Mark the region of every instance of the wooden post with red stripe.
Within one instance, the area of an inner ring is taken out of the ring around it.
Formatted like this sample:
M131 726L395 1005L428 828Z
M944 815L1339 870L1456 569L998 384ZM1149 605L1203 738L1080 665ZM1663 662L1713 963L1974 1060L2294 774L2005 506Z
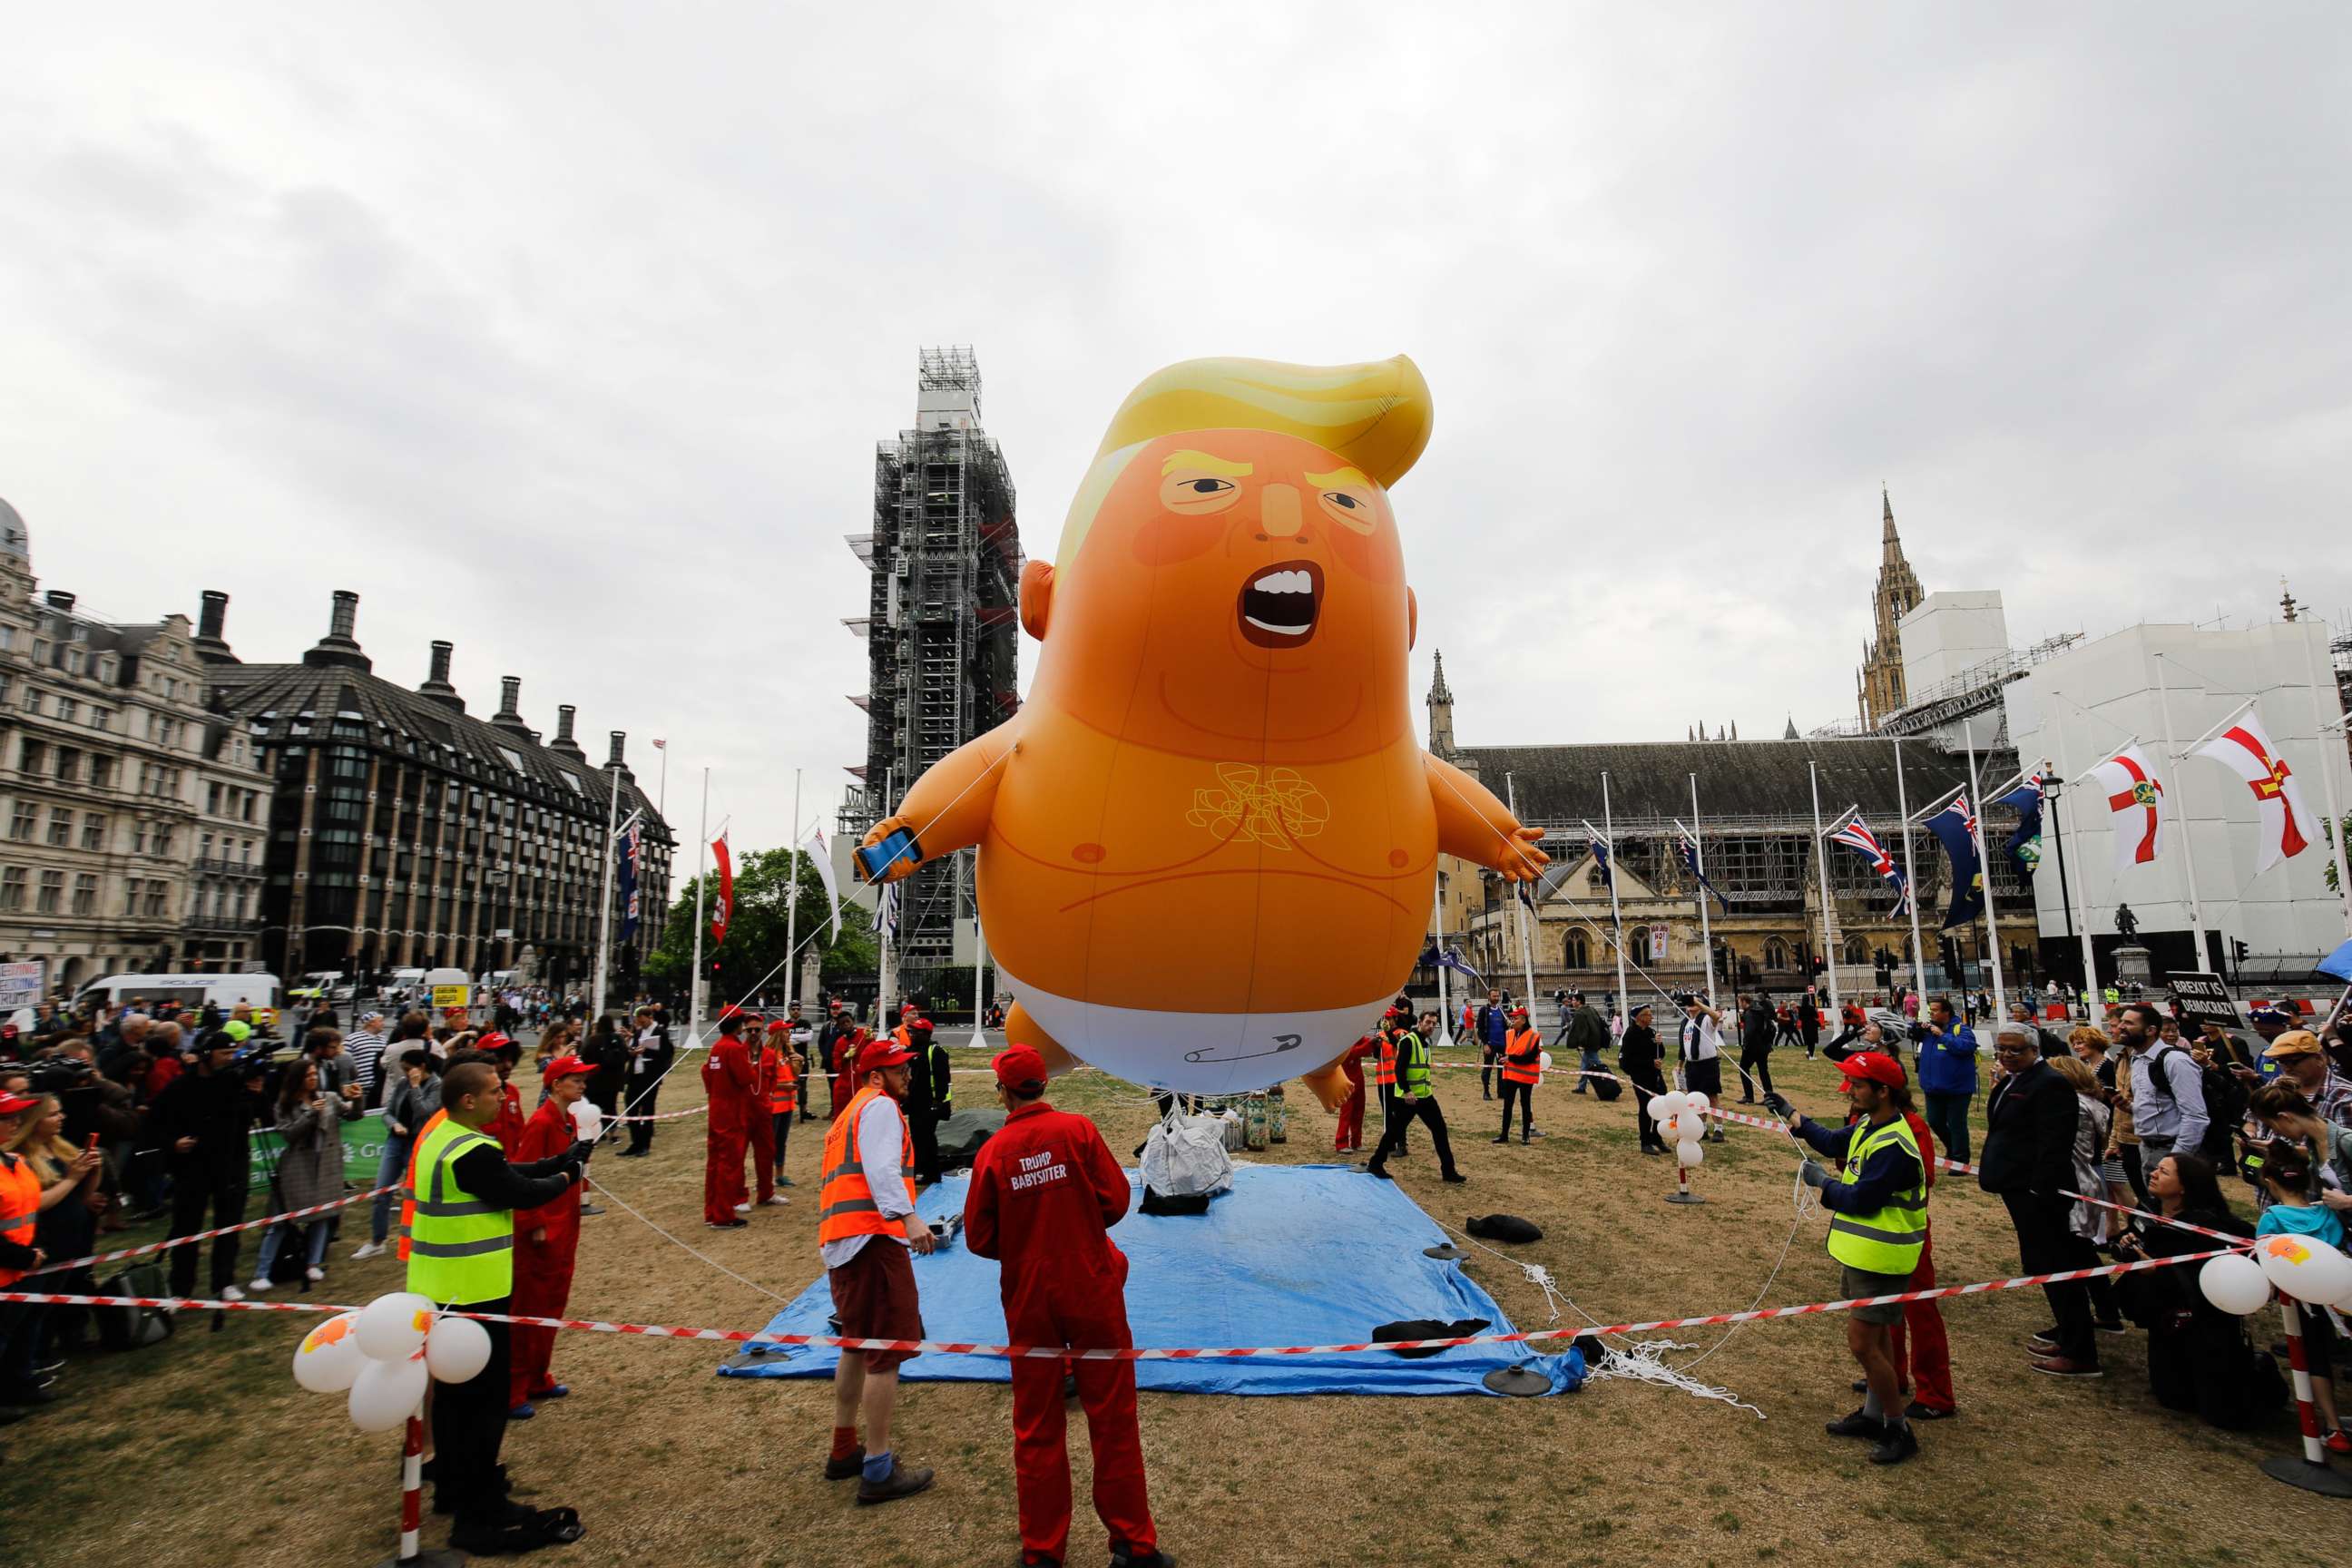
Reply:
M403 1451L401 1521L396 1556L379 1564L379 1568L461 1568L467 1560L463 1553L441 1549L421 1550L422 1497L422 1459L425 1437L424 1405L421 1401L417 1410L406 1419Z
M2331 1497L2352 1497L2352 1479L2330 1467L2315 1405L2298 1301L2282 1293L2279 1298L2289 1355L2294 1393L2302 1437L2301 1455L2276 1456L2260 1462L2264 1473L2287 1484Z

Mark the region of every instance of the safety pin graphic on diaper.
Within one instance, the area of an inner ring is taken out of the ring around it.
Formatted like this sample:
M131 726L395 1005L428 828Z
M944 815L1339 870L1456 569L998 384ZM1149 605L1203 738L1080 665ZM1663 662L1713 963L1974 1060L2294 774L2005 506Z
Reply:
M1280 1054L1297 1048L1302 1042L1302 1037L1295 1034L1275 1036L1276 1043L1272 1050L1234 1056L1215 1056L1203 1049L1186 1053L1183 1059L1189 1063L1218 1063L1244 1061Z

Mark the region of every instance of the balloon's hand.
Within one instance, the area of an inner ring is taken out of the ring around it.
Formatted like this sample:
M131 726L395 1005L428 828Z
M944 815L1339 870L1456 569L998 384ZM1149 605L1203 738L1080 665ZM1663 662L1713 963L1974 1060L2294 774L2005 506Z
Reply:
M891 837L895 833L905 832L913 837L913 826L905 816L892 816L877 823L860 840L860 848L871 849ZM892 861L872 880L877 883L895 882L909 876L918 865L917 861L900 858Z
M1534 846L1545 835L1545 829L1515 824L1497 839L1493 852L1493 868L1507 880L1514 882L1534 881L1549 860L1549 856Z

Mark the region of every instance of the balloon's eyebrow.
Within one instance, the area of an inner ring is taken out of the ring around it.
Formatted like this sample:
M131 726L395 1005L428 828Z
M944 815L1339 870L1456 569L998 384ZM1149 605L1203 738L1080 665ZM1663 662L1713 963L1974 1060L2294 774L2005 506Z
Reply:
M1306 472L1303 477L1318 489L1349 487L1370 489L1375 488L1365 475L1353 467L1344 467L1327 473Z
M1196 470L1212 475L1227 478L1247 477L1254 473L1254 465L1231 461L1195 450L1182 449L1170 454L1163 461L1162 471L1163 478L1180 469Z

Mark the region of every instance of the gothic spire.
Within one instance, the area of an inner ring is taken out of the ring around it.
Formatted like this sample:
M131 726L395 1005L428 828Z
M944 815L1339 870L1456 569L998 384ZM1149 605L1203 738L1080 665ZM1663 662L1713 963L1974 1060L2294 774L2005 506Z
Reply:
M1431 702L1450 702L1453 699L1443 671L1442 650L1433 650L1434 673L1433 685L1427 700Z

